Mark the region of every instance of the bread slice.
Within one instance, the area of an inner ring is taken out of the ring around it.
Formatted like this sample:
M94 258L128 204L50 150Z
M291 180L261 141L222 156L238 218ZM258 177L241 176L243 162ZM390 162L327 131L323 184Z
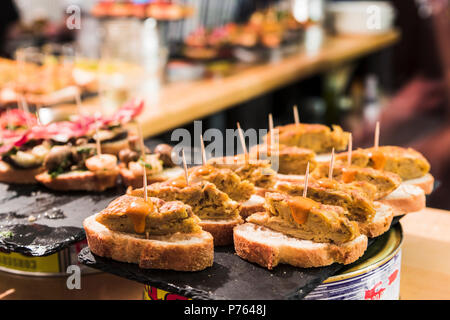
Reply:
M331 153L323 153L321 154L317 154L315 158L315 161L319 163L325 163L323 162L329 163L331 159L332 155Z
M256 194L255 194L250 197L250 199L246 201L241 203L240 208L240 214L243 219L245 219L252 214L257 212L261 212L265 210L264 207L265 200L264 197Z
M233 243L233 231L234 227L238 225L243 223L242 217L236 217L238 218L227 220L210 220L202 219L199 223L203 230L210 233L213 237L214 241L214 246L222 246L229 245Z
M110 230L95 220L96 214L84 220L83 224L90 250L95 254L99 256L109 258L118 261L138 264L140 268L153 269L163 269L181 271L198 271L206 268L212 266L214 255L213 238L208 232L204 231L200 233L190 234L177 233L169 236L153 236L148 239L140 235L124 233Z
M413 179L405 180L402 183L414 185L421 188L425 193L427 195L432 193L434 186L434 177L430 174L428 173L422 177Z
M147 177L147 184L149 185L154 183L166 181L166 180L178 177L180 175L184 172L179 166L174 168L164 169L163 171L157 174L149 175ZM130 186L134 188L143 188L143 175L137 175L139 176L134 175L132 171L122 165L120 169L120 174L122 178L123 184L128 187Z
M117 168L117 170L106 172L100 175L90 171L74 171L61 174L54 178L53 178L46 172L40 174L36 176L36 180L43 184L47 187L54 190L61 191L79 190L82 191L96 191L100 192L112 187L116 186L116 181L119 173Z
M397 189L384 198L378 201L387 205L388 205L394 209L394 216L405 215L403 214L419 211L425 208L426 202L425 194L432 191L432 186L434 182L434 178L430 175L427 175L421 178L403 181ZM275 187L276 189L278 182L282 182L304 183L304 176L296 175L282 175L278 174L277 179L278 181Z
M0 161L0 182L12 183L23 184L36 184L37 182L35 176L46 170L43 166L37 168L31 169L17 169L13 167L9 164L3 161Z
M237 255L244 259L258 264L269 269L272 269L281 263L289 264L293 266L305 268L326 266L335 263L349 264L355 261L362 256L367 247L367 237L363 234L350 241L340 245L328 243L318 243L307 240L303 240L287 236L283 234L255 224L249 223L245 223L234 228L234 244Z
M426 204L425 192L419 187L411 184L402 183L401 185L386 197L378 201L382 203L390 206L394 211L394 216L404 215L405 214L414 212L419 211L425 208Z
M358 222L360 232L370 238L373 238L381 235L389 230L392 221L394 216L394 210L389 206L385 204L378 202L374 202L374 206L376 210L376 214L370 222Z

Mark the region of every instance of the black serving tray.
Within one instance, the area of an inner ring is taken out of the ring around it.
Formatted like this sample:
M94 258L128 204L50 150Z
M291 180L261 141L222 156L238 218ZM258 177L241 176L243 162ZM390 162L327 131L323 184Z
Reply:
M115 198L125 193L125 188L117 187L101 193L75 192L56 192L39 185L11 185L0 183L0 251L7 252L17 252L29 256L46 256L57 252L85 238L85 234L81 224L85 218L102 210Z
M80 262L87 266L144 284L151 285L163 290L197 300L249 300L263 300L301 299L326 279L340 270L344 265L336 264L326 267L305 269L297 268L287 265L280 265L271 271L244 260L235 254L234 247L215 247L214 261L213 266L202 271L194 272L185 272L162 270L141 269L135 264L119 262L93 254L87 247L82 250L78 257Z
M162 270L140 269L138 265L116 261L93 254L88 247L84 248L78 256L79 262L87 266L144 284L153 286L166 291L195 299L258 300L302 299L322 282L335 274L346 266L336 263L329 266L317 268L298 268L287 265L279 265L272 271L244 260L237 256L232 246L228 247L216 247L213 266L202 271L196 272L183 272ZM382 236L369 240L368 246L376 245L377 241L384 241ZM400 216L394 218L391 227L399 222Z
M59 192L50 190L40 185L20 185L0 183L0 251L21 253L28 256L46 256L58 252L86 238L82 223L84 219L104 209L112 200L125 193L126 189L122 186L118 186L100 193L90 192ZM162 141L154 139L149 139L144 142L148 147L153 148Z

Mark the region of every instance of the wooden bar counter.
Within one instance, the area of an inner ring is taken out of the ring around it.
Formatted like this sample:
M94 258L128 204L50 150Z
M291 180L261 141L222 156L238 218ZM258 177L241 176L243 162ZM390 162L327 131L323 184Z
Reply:
M321 50L315 54L298 53L276 62L246 68L232 75L219 79L208 79L196 81L169 84L163 87L158 105L150 107L141 117L143 132L146 137L161 133L181 125L228 108L288 84L315 74L329 70L336 66L372 53L393 44L398 40L400 35L398 31L392 31L384 34L371 36L346 36L332 37L327 40Z
M294 54L277 62L241 68L231 75L225 77L185 82L177 82L164 85L161 90L159 101L156 105L149 105L140 118L144 136L149 137L171 130L179 126L226 109L291 83L319 73L331 70L335 67L380 50L397 42L400 36L399 32L395 30L384 34L369 36L347 36L329 37L325 42L324 46L317 53L309 55L305 52ZM99 107L98 97L83 101L83 107L86 111L91 113ZM76 106L66 106L60 108L70 107L73 112L77 112Z

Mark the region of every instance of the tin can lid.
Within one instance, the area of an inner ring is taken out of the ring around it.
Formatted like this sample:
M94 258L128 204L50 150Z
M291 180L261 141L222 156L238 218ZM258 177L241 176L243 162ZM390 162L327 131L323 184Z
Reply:
M346 279L364 273L368 272L376 268L390 260L394 256L395 256L400 249L403 237L402 226L398 223L387 232L377 238L373 244L368 248L362 257L355 262L347 266L337 274L325 280L325 283Z

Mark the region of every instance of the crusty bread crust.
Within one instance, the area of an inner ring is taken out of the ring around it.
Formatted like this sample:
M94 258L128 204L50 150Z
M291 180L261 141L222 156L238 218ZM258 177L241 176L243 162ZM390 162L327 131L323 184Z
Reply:
M116 182L118 175L118 169L116 170L107 172L101 175L96 174L90 171L76 171L58 175L56 178L52 178L47 172L45 172L36 176L36 180L43 184L47 187L54 190L61 191L79 190L84 191L96 191L100 192L112 187L116 186Z
M101 149L102 153L110 154L115 155L117 156L122 149L127 149L129 148L129 144L128 139L123 139L117 141L111 142L101 143Z
M419 211L425 208L426 204L426 200L424 191L420 187L414 186L416 185L402 183L399 187L386 197L378 201L382 203L390 206L394 211L394 216L398 216L413 212Z
M179 233L169 236L153 236L148 239L138 235L112 231L107 228L95 220L96 214L84 220L83 224L90 250L96 255L109 258L118 261L138 264L140 268L153 269L161 269L181 271L198 271L206 268L212 266L214 257L213 237L206 231L196 234L183 234Z
M304 268L326 266L336 262L344 264L348 264L353 262L363 255L367 247L367 238L364 234L351 241L340 245L325 243L317 243L307 240L297 239L255 224L250 223L246 223L238 226L234 229L234 239L235 251L241 258L258 264L271 270L280 263L290 264L291 265Z
M209 232L213 236L214 242L214 246L222 246L229 245L233 243L233 228L238 225L242 224L244 222L241 217L230 220L201 220L199 224L203 230Z
M374 202L375 210L376 208L376 213L372 221L368 222L360 222L358 223L361 234L363 234L371 238L379 236L389 230L392 221L394 216L394 210L389 206L385 204L378 202Z
M16 169L4 161L0 161L0 182L10 183L25 184L33 184L37 183L35 176L41 173L45 170L42 166L37 168L31 169Z
M403 183L407 184L411 184L421 188L425 193L427 195L432 193L434 186L434 178L431 174L427 173L426 175L420 178L412 179L403 181Z

